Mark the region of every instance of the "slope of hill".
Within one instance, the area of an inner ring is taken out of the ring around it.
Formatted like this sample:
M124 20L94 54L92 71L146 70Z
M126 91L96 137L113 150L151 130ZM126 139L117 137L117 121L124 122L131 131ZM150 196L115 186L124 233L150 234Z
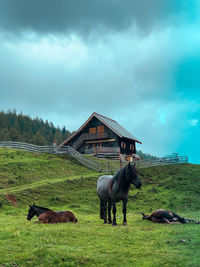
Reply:
M96 181L99 174L81 165L68 155L35 154L23 151L1 148L0 151L0 191L1 195L7 193L15 193L19 199L27 194L29 199L35 197L33 190L40 195L39 201L41 206L48 193L42 194L42 190L49 191L48 195L55 195L56 188L63 185L63 193L61 190L62 199L61 203L71 200L71 194L66 196L66 190L74 193L83 191L80 195L85 195L84 190L88 187L88 191L95 192L92 202L96 202ZM139 169L139 174L143 184L142 190L138 191L134 190L130 191L129 199L132 200L130 206L133 208L140 208L146 210L158 207L158 201L164 208L177 208L183 210L187 208L195 209L199 206L200 184L200 165L183 164L182 165L162 166L143 169ZM24 201L21 203L19 200L19 204L29 204ZM82 199L80 196L79 200L81 203ZM47 205L48 201L43 204ZM77 181L71 181L75 179Z
M142 221L140 212L149 213L156 208L168 208L186 217L200 220L200 165L187 164L155 167L139 170L140 177L143 182L142 190L136 190L133 186L130 191L127 212L128 226L122 226L121 202L117 206L117 216L118 228L103 224L99 217L99 200L96 193L96 181L100 175L82 166L68 156L64 155L32 154L27 152L7 149L0 149L0 202L4 205L0 209L1 214L0 221L1 230L0 235L0 263L9 264L13 262L21 266L113 266L198 266L199 262L200 226L191 224L185 225L170 225L154 224L148 221ZM39 225L26 221L28 206L34 202L39 205L57 210L72 210L78 218L78 224ZM5 196L12 196L18 206L13 206L11 199Z

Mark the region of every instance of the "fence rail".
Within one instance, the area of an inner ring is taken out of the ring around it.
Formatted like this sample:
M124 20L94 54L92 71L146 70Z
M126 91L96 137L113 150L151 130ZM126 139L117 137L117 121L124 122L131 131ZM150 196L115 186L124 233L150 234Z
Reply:
M6 141L1 141L0 143L0 147L14 148L19 149L23 149L27 151L39 153L54 153L55 149L55 147L53 146L40 146L32 144L24 143L20 142Z
M9 141L0 141L0 147L13 148L18 149L22 149L31 152L37 153L66 154L71 155L71 156L82 164L96 171L101 172L109 172L113 173L115 172L128 163L127 161L111 160L103 160L101 159L97 160L93 160L84 155L81 154L72 148L68 146L60 148L59 147L51 146L40 146L26 143ZM166 157L153 160L145 160L135 161L137 169L138 168L144 168L163 165L177 164L188 163L188 157L186 156L179 156L176 154L177 155L173 155Z

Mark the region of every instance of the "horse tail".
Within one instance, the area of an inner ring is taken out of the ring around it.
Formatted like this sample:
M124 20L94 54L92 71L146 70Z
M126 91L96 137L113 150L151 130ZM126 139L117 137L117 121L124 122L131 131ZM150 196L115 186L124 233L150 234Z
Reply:
M104 215L103 208L103 202L100 198L100 219L104 219L103 213Z

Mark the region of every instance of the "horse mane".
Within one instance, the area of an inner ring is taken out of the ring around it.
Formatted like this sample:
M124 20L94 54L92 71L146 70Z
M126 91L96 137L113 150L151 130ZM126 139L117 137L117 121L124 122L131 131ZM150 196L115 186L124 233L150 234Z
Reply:
M127 167L128 165L125 166L118 171L113 177L111 183L111 189L113 185L115 181L121 180L120 179L122 177L123 177L123 175L121 175L121 177L119 176L120 174L124 174L123 173Z
M39 206L38 206L34 204L35 205L31 205L33 206L40 209L46 210L50 210L51 212L51 209Z

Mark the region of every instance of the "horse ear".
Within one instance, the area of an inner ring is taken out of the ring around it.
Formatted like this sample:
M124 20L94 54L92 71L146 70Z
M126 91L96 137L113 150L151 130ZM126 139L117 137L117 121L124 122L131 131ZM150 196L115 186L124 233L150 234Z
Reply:
M130 161L128 164L128 167L131 167Z
M134 163L134 168L136 165L136 163Z

